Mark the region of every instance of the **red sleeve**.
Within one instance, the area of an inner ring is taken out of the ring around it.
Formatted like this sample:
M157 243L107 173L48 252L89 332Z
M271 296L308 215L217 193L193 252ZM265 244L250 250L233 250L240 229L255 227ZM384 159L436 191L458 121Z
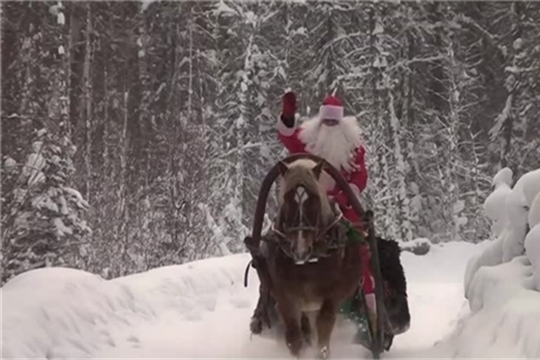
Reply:
M278 137L282 144L286 147L290 154L299 153L305 151L305 147L299 137L299 133L300 129L295 125L291 128L287 127L281 120L282 119L278 118Z
M358 195L363 192L367 184L368 175L365 163L365 150L361 145L357 150L355 156L355 162L356 170L350 174L350 186L351 184L354 192L358 191Z

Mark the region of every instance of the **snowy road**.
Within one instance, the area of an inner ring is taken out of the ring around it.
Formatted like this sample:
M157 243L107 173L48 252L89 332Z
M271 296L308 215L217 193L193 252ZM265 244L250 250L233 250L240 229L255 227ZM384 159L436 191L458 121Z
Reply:
M221 289L215 294L204 294L197 299L193 299L198 308L196 312L188 315L184 313L172 311L163 312L154 322L150 322L136 330L137 341L105 351L98 357L165 358L191 357L206 358L250 358L287 358L288 354L281 344L272 339L255 336L251 338L248 328L249 321L256 299L256 274L252 273L250 288L244 289L241 285L242 272L238 272L233 280L235 284ZM455 327L458 316L467 308L463 294L462 280L466 262L471 255L473 246L466 244L449 244L445 247L434 247L429 255L421 257L403 253L403 260L409 282L409 291L412 320L411 328L406 334L396 337L392 351L384 356L407 358L422 356L438 356L427 350L433 347L434 343L446 335ZM350 344L354 329L345 324L336 331L333 341L332 358L368 357L369 353L362 347ZM238 269L245 265L244 257L229 259L238 263ZM137 278L127 278L120 281L126 283L138 282ZM309 357L315 351L311 349L305 355ZM437 354L443 358L445 354Z
M247 253L219 258L215 258L184 265L166 267L109 281L81 271L58 268L51 268L27 273L12 281L2 288L3 330L2 358L147 358L291 358L284 346L271 338L251 337L248 328L249 321L256 299L258 285L255 272L251 272L249 289L243 288L243 271L249 259ZM393 349L383 357L390 358L449 357L441 350L433 350L433 345L452 331L459 316L468 309L463 294L463 276L467 260L483 247L464 243L450 243L443 246L434 246L428 255L419 257L405 252L402 257L408 281L412 321L410 331L395 338ZM364 348L351 344L353 330L350 325L344 324L335 331L332 346L332 358L360 358L371 356ZM311 349L304 354L310 358L315 351Z

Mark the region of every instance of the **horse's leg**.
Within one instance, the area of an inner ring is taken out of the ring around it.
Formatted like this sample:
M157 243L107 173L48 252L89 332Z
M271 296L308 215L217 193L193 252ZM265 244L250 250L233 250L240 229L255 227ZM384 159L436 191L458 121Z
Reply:
M311 338L312 334L311 325L309 317L307 313L303 313L301 317L301 328L304 340L305 341L307 345L311 346Z
M322 305L322 306L317 317L317 329L318 345L319 351L318 358L325 359L329 358L330 352L329 343L336 319L336 314L338 310L336 306L333 301L326 300Z
M277 310L285 326L285 336L286 344L293 356L298 357L302 349L303 341L301 327L301 312L293 302L287 301L278 301Z
M250 328L252 332L259 335L262 331L265 324L269 329L272 325L272 320L269 316L269 308L272 302L271 295L271 278L269 272L269 264L272 264L276 257L270 255L268 248L263 241L261 248L261 255L253 258L253 267L255 268L260 281L259 290L259 297L256 308L250 322Z
M265 315L267 310L265 307L267 306L266 301L265 295L265 291L260 284L259 291L259 298L255 309L251 319L250 325L250 329L252 333L257 334L261 334L263 327L263 323L265 319Z

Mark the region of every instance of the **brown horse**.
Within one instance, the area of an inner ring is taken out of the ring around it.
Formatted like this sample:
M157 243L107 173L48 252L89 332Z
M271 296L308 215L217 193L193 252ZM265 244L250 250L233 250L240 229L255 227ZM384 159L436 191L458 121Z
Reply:
M267 242L265 261L266 284L276 304L276 310L284 326L286 344L294 356L299 356L305 342L310 343L311 333L311 325L308 314L314 314L319 357L328 358L330 349L329 344L339 307L345 300L353 296L360 281L361 242L343 241L336 245L338 225L341 215L337 207L330 203L325 193L317 183L323 169L323 163L318 164L309 159L300 159L288 164L280 162L279 166L280 180L279 207L277 219L272 232L276 241Z

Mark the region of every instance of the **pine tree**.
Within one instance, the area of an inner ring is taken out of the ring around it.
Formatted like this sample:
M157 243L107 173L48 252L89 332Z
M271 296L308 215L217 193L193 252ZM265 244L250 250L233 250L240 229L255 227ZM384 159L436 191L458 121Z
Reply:
M44 128L37 132L35 140L32 144L32 151L16 176L15 188L11 189L13 196L7 200L5 208L6 214L3 220L4 226L2 236L5 255L3 259L5 272L2 280L6 281L12 276L24 271L45 266L54 266L67 265L83 267L90 245L87 237L91 231L83 216L90 207L80 193L69 186L69 180L75 170L71 161L74 151L74 147L67 137L60 138L51 134Z

